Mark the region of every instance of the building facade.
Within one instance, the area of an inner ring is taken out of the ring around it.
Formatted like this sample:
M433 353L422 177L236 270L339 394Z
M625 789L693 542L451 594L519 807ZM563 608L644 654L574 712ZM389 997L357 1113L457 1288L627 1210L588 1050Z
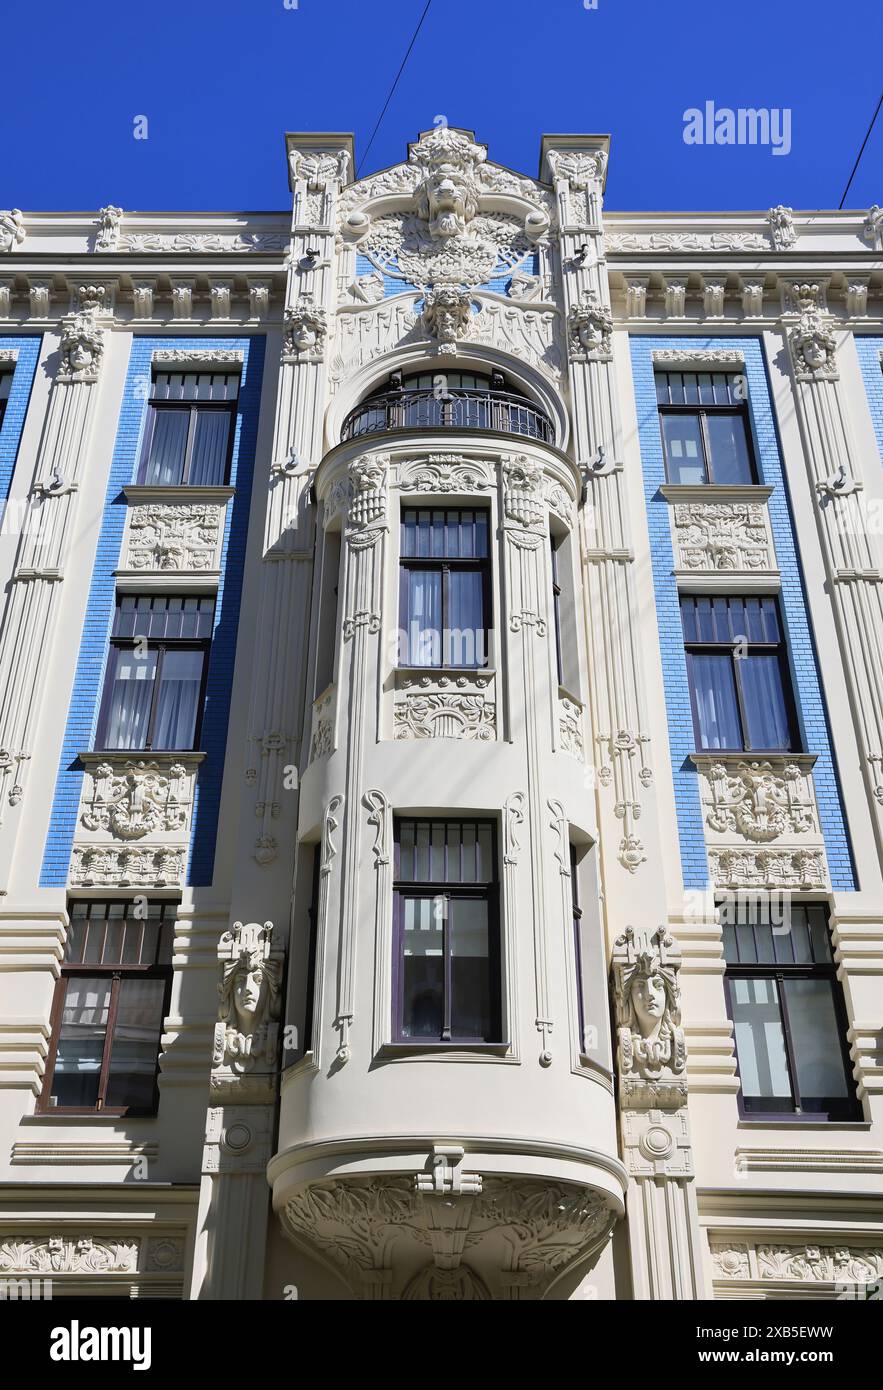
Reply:
M289 133L290 214L0 213L0 573L0 1278L52 1278L54 1295L201 1299L640 1299L865 1297L883 1272L883 211L619 214L603 210L607 137L544 136L537 180L495 164L472 133L439 126L411 144L401 165L355 180L350 136Z

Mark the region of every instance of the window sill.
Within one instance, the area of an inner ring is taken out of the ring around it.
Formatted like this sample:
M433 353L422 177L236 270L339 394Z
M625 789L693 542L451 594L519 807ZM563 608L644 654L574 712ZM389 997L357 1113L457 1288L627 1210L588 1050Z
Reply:
M507 1042L496 1043L388 1042L379 1047L374 1060L394 1060L411 1059L441 1061L458 1061L503 1059L513 1061L517 1059L511 1051L511 1044Z
M785 1128L789 1129L798 1128L805 1130L816 1130L820 1132L829 1132L833 1130L844 1130L850 1132L872 1131L872 1123L862 1120L826 1120L820 1117L788 1116L772 1116L764 1119L740 1117L737 1123L737 1128L751 1130Z
M155 1123L158 1117L158 1112L131 1115L120 1112L78 1112L52 1108L44 1111L21 1117L20 1124L24 1126L45 1124L94 1125L119 1124L127 1126L133 1123L144 1122Z
M397 676L402 676L406 678L426 678L430 680L436 680L442 678L451 679L464 678L469 679L488 678L497 674L494 666L420 666L398 665L393 668Z
M746 760L759 761L769 761L778 760L796 764L808 772L812 769L819 755L815 753L793 752L778 750L747 749L743 750L718 750L710 749L687 754L688 758L698 769L700 765L713 761L725 764L742 762Z
M230 485L192 486L186 484L168 485L127 484L122 489L127 501L133 504L141 504L151 502L165 502L223 503L236 495L236 488Z
M768 500L774 490L773 486L757 483L732 484L702 483L668 483L660 484L659 493L671 502L712 501L716 502L727 501L735 502L744 501L758 502Z
M77 758L86 768L110 760L117 761L124 758L131 761L143 762L152 761L164 766L179 763L187 765L197 765L204 761L207 755L204 751L194 750L110 749L105 748L78 752Z

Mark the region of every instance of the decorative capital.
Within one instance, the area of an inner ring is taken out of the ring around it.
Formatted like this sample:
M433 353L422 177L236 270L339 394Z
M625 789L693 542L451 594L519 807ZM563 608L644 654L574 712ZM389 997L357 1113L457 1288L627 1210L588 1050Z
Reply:
M591 290L585 290L579 301L572 305L568 317L569 343L571 360L576 362L595 361L609 361L612 356L612 338L613 320L611 310L599 301L597 294Z
M793 221L793 209L781 205L777 205L769 210L767 217L774 248L778 250L786 250L793 246L798 238Z
M97 381L104 350L104 331L96 324L96 316L100 312L106 292L104 286L80 286L78 290L79 312L62 321L61 362L58 372L58 379L62 381L90 383Z
M292 186L302 181L310 192L322 192L330 184L344 185L347 181L352 158L351 148L328 150L304 148L300 145L289 145L288 158ZM297 141L297 135L288 138Z
M98 212L98 231L95 239L94 252L114 251L118 249L123 211L122 209L113 205L107 205Z
M823 312L824 307L823 288L817 284L804 284L791 286L791 296L800 317L798 322L789 332L789 343L797 380L836 380L838 375L836 360L836 341L832 330L831 321Z
M316 304L311 294L304 294L285 311L285 332L282 355L282 362L321 361L325 351L328 329L326 311Z
M678 945L664 927L651 932L636 932L630 927L616 940L613 956L614 984L619 1047L619 1065L626 1108L639 1108L643 1105L682 1104L686 1094L685 1072L686 1052L681 1019L681 997L679 981L681 954Z
M591 151L572 149L550 149L545 153L553 181L567 183L574 191L586 191L595 181L603 181L606 171L608 159L607 151L601 148Z
M504 493L504 510L506 517L526 528L538 526L543 522L544 499L543 492L543 471L541 466L526 455L511 455L503 458L501 462Z
M0 211L0 252L10 252L23 241L26 235L21 210L15 209Z
M348 478L350 486L349 526L357 531L363 531L379 522L385 520L387 504L387 489L389 462L389 455L372 453L359 456L351 461L348 468Z

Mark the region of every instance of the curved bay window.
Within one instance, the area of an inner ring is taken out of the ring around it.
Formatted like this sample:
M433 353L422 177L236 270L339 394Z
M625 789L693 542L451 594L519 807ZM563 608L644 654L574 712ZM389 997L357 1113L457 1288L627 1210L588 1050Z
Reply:
M387 382L346 416L341 435L342 442L370 434L401 429L432 429L447 428L470 429L520 435L546 442L554 442L553 424L542 410L524 395L512 390L500 372L486 374L455 371L403 375L394 372Z
M404 507L402 511L400 561L400 617L399 662L403 666L477 668L487 665L490 603L489 540L489 512L481 509L437 509Z
M393 966L394 1034L395 1041L438 1043L500 1042L500 973L495 828L490 820L398 820L395 827L395 954Z

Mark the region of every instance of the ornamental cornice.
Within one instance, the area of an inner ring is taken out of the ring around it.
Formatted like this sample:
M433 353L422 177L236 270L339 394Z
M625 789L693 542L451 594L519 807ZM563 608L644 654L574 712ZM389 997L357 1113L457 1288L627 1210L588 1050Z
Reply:
M242 366L244 362L244 350L238 349L198 348L194 349L157 349L150 355L153 367L176 366L193 366L207 370L214 366L223 367L229 370Z
M745 367L745 357L743 349L705 349L698 347L694 349L655 349L650 353L654 365L676 368L700 370L708 368L717 369L729 367Z

